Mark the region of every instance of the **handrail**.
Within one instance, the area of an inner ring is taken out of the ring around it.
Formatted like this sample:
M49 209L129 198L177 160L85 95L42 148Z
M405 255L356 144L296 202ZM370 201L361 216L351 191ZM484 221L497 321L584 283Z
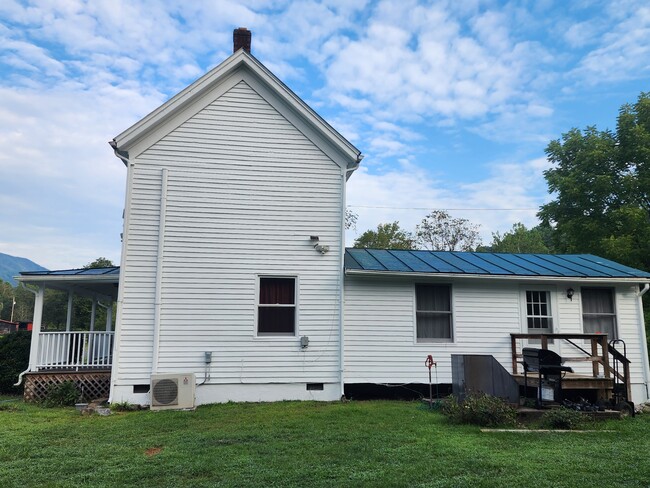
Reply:
M537 334L511 333L512 366L513 374L517 374L518 370L519 358L523 358L523 354L518 353L517 348L517 339L529 339L540 340L542 349L548 349L548 341L553 339L564 340L587 356L588 357L562 357L566 361L583 361L592 362L592 373L594 378L599 377L601 366L603 371L603 377L607 379L616 378L622 381L626 385L628 396L630 399L629 368L630 361L619 353L616 349L610 350L607 334ZM591 344L591 353L572 341L575 340L588 340ZM609 357L611 353L613 361L620 361L623 365L623 373L618 372L614 366L610 364Z
M518 361L523 355L517 352L517 339L529 339L540 340L542 349L548 349L548 341L553 339L564 340L588 356L585 358L565 358L566 360L579 361L589 361L593 362L593 376L596 377L600 375L600 366L602 366L604 377L609 379L614 370L609 366L608 338L607 334L537 334L511 333L512 361L513 373L517 375L518 369ZM591 342L591 353L576 344L571 340L587 340ZM598 346L600 346L601 354L598 353Z

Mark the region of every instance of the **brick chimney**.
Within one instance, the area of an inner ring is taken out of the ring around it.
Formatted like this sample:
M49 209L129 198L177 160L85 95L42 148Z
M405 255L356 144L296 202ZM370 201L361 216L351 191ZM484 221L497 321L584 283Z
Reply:
M239 49L243 48L246 52L250 54L251 48L251 38L252 36L251 31L244 27L239 27L233 31L233 53L237 52Z

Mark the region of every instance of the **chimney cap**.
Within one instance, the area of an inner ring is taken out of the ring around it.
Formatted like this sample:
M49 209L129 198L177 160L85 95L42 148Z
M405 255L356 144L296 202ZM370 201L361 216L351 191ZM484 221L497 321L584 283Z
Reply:
M233 53L237 52L238 50L243 48L246 52L250 54L251 50L251 41L252 35L251 31L244 27L240 27L233 30Z

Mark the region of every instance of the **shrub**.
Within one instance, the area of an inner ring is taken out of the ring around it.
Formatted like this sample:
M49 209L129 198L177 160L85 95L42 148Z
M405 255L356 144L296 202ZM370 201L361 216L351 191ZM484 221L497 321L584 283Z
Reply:
M0 342L0 393L18 394L22 393L23 386L16 387L14 384L17 380L20 373L26 370L28 366L31 341L31 331L18 331L5 335Z
M547 411L542 415L540 423L543 427L553 429L560 429L571 430L579 427L583 423L584 419L583 415L580 412L564 407L553 409Z
M69 406L75 405L80 396L80 395L73 381L65 381L59 384L53 384L48 388L48 392L42 404L46 407Z
M448 397L443 404L442 411L451 421L459 423L493 427L494 426L504 426L516 424L516 410L506 402L503 399L480 393L472 393L467 395L463 402L459 403L454 396Z
M136 411L141 409L140 405L132 404L127 401L121 402L114 402L110 404L111 410L118 412L123 412Z

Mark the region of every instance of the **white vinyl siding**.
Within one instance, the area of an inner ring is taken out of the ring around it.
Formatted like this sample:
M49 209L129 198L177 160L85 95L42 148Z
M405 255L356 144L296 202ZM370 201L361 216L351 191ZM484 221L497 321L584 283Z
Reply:
M202 380L204 373L203 352L212 351L211 382L224 384L298 382L330 383L338 381L338 328L342 174L340 168L245 82L241 82L139 155L131 169L132 196L126 233L123 301L119 361L115 381L119 384L147 384L152 365L152 341L162 168L168 168L168 187L163 255L160 341L158 373L195 372ZM301 350L298 336L261 337L256 334L258 276L299 276L300 333L309 336L309 348ZM314 250L308 236L320 235L320 242L331 248L325 255Z
M428 379L424 362L429 353L437 363L438 379L439 383L451 383L451 354L488 354L493 356L510 372L512 367L510 333L528 333L524 291L532 289L547 290L553 312L555 333L583 334L581 297L577 292L571 301L566 296L566 288L580 289L580 283L539 285L533 286L500 280L453 280L453 304L454 341L450 343L418 343L415 337L416 306L413 281L405 278L349 276L345 279L345 377L347 383L426 383ZM637 398L645 397L643 381L643 359L638 320L638 307L635 286L616 287L615 295L619 336L626 341L631 367L633 391ZM550 347L562 356L581 356L575 348L563 340L555 340ZM569 364L578 372L591 374L591 364L583 361Z

